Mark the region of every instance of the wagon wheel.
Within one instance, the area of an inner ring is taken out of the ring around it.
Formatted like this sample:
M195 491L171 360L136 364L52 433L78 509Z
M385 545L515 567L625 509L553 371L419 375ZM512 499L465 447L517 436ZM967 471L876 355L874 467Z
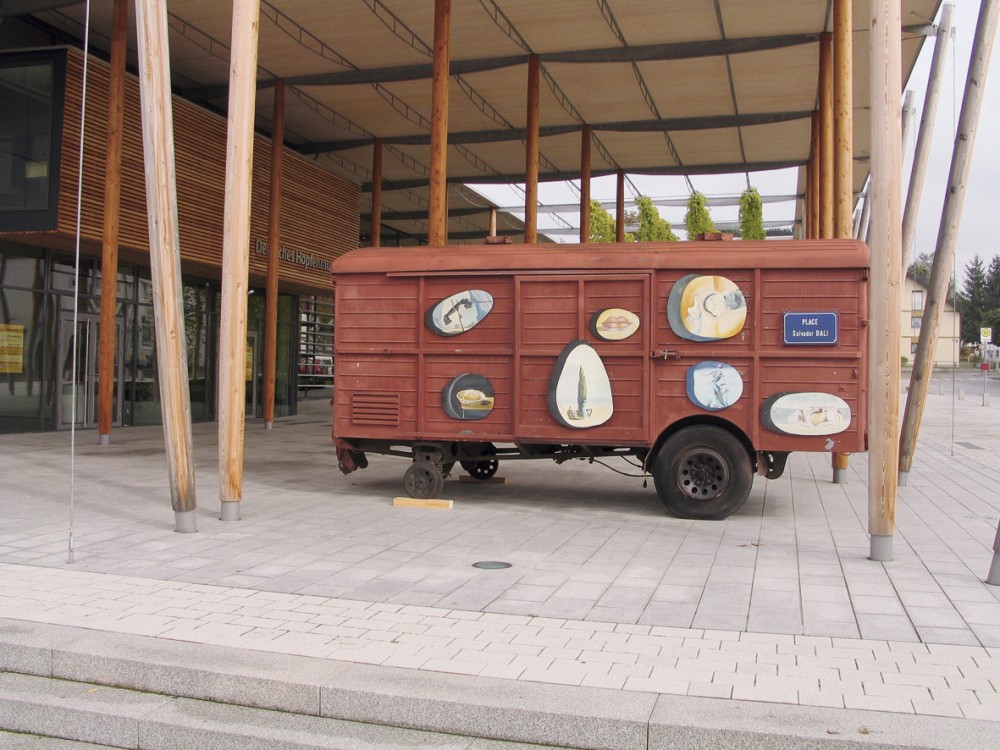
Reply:
M499 467L499 461L496 459L487 459L479 461L462 461L461 466L470 476L478 480L483 481L487 480L495 475ZM486 455L494 454L496 451L495 446L489 445L482 452Z
M436 498L444 487L444 479L440 469L432 463L425 461L411 463L404 475L404 485L407 492L411 497L422 499Z

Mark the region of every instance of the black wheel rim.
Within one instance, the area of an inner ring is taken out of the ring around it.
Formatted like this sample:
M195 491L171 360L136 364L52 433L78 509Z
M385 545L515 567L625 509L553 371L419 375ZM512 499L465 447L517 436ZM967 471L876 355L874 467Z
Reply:
M480 480L490 479L495 474L498 469L499 464L498 460L478 461L469 473L473 477Z
M404 477L404 481L407 492L411 497L423 499L434 497L440 489L437 475L431 467L414 465L409 468Z
M720 452L707 448L699 448L684 453L678 462L676 482L679 489L686 497L696 501L706 502L714 499L725 493L730 483L730 466Z

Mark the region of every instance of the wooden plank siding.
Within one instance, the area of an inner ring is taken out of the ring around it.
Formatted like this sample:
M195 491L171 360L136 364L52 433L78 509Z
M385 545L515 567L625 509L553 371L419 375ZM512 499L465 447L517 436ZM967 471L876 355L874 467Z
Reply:
M358 244L360 212L360 186L321 168L300 155L285 148L281 244L288 256L278 263L281 290L310 294L331 293L329 263ZM222 258L226 136L226 119L174 96L173 113L182 268L185 272L219 278ZM105 62L91 58L88 67L81 243L84 254L99 255L102 229L109 69ZM120 245L123 258L141 262L149 253L138 79L131 75L126 77L120 229ZM68 48L58 228L51 237L53 246L63 247L75 236L83 57L80 51ZM267 244L270 161L270 139L257 135L255 139L250 243L250 282L263 287L266 280L266 255L258 251L258 243Z

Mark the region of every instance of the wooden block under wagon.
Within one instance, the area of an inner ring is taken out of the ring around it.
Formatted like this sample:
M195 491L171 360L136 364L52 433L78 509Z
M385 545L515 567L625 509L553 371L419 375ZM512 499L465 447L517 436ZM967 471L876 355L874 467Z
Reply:
M468 475L460 475L458 478L459 482L469 482L483 484L507 484L507 478L496 476L486 479L477 479Z
M440 509L452 509L453 505L453 500L435 499L423 499L408 497L395 497L392 502L393 507L410 507Z

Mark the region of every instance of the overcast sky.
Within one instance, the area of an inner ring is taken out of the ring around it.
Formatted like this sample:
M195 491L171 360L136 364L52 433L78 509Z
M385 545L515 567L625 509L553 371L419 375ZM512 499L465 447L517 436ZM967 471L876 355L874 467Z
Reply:
M961 107L970 54L980 7L980 0L956 0L953 15L954 39L944 73L931 153L920 207L914 253L932 252L936 244L959 112ZM978 252L986 265L1000 250L995 231L1000 204L1000 91L998 54L994 54L976 135L976 142L956 253L956 271L960 284L966 263ZM903 190L907 187L933 48L933 41L928 39L906 88L914 90L917 115L904 148ZM686 197L688 188L682 178L636 176L630 179L639 193L655 198ZM746 174L713 176L695 176L690 179L696 189L709 196L734 195L746 188ZM795 193L797 169L757 174L750 179L763 195L787 195ZM564 182L539 185L539 199L542 204L574 203L578 197ZM522 205L523 197L505 187L477 188L501 206L510 207ZM592 197L599 200L615 201L615 177L592 180ZM791 220L795 206L789 202L764 205L764 220ZM578 226L578 213L565 215L566 224L549 214L539 213L539 231L555 227ZM684 208L661 208L659 213L676 227L683 225ZM713 207L711 216L718 221L736 220L737 208ZM903 19L904 24L918 23L920 19ZM573 236L563 236L560 241L577 241Z

